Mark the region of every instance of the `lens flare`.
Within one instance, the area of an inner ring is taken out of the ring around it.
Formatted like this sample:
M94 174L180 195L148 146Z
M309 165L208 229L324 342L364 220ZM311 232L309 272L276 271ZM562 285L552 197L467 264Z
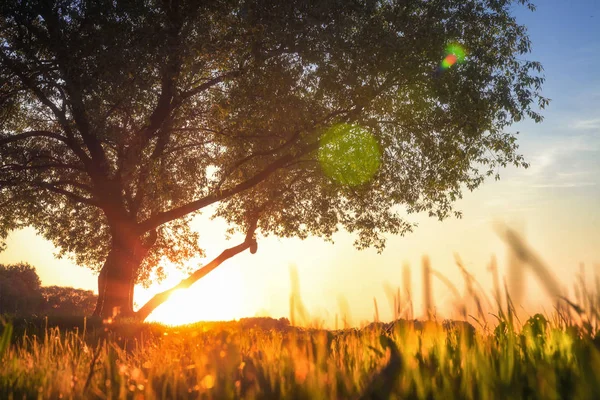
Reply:
M453 54L449 54L451 55L446 56L442 62L442 67L443 69L447 69L457 62L457 57Z
M450 55L451 54L456 56L458 62L462 62L465 60L466 52L464 48L459 44L455 43L450 43L446 48L446 54Z
M457 63L461 63L465 60L466 52L464 48L460 44L456 43L452 43L446 46L445 51L446 55L441 64L440 67L441 70L447 70L452 66Z
M318 157L324 173L333 180L343 185L355 186L363 184L371 180L379 168L381 161L381 155L379 146L373 135L365 129L355 125L345 124L338 124L330 128L321 135Z

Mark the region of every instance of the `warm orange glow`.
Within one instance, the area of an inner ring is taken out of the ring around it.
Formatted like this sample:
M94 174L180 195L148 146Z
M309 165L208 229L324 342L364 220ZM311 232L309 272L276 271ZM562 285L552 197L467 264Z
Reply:
M243 309L242 282L226 265L221 270L216 270L189 288L176 290L164 304L160 306L146 319L150 322L157 322L169 325L179 325L202 321L216 321L237 319L244 316L239 313ZM140 305L155 294L171 287L177 283L184 275L174 270L167 280L146 290L140 290L140 294L136 299Z
M597 244L600 239L598 212L589 211L598 206L595 198L558 199L551 202L542 201L533 208L512 209L510 205L519 203L518 194L511 192L511 183L497 182L507 197L493 197L497 189L491 185L468 195L461 201L461 208L468 211L463 219L451 219L441 222L426 216L413 218L419 225L415 232L404 237L390 237L385 251L379 255L374 250L356 251L352 245L353 237L345 233L337 234L333 245L318 238L294 239L260 238L258 251L255 255L245 252L227 261L187 290L176 293L147 319L173 325L205 320L227 320L258 316L290 317L290 294L294 293L290 280L290 264L297 267L299 286L298 295L305 307L307 317L303 320L297 311L294 316L297 323L311 323L316 317L325 320L327 327L344 326L346 322L355 327L374 319L374 297L378 305L379 320L388 321L394 317L394 295L400 287L402 313L414 310L414 317L423 317L422 255L428 254L432 268L456 286L460 297L464 294L463 278L455 263L454 252L459 254L467 270L474 275L490 296L494 281L488 267L493 253L497 256L498 273L501 287L507 274L507 248L493 229L493 221L503 221L521 231L528 242L561 283L571 289L581 260L591 278L600 268L600 260ZM68 259L57 260L51 257L56 249L30 229L13 232L9 238L7 251L0 253L0 263L28 262L34 265L44 285L66 285L95 290L97 286L97 276L87 269L70 264ZM520 277L527 286L526 294L518 308L531 315L544 307L552 310L552 304L544 288L529 268L524 268ZM437 315L441 318L454 316L457 295L452 293L444 282L434 276L431 291ZM170 267L165 282L147 289L137 286L135 290L135 303L140 307L155 294L176 285L186 275ZM234 239L228 242L215 235L201 241L212 254L189 265L193 266L210 261L224 249L237 243ZM224 227L205 223L197 230L223 232ZM405 262L410 268L410 274L402 274ZM407 303L407 291L411 292L412 303Z

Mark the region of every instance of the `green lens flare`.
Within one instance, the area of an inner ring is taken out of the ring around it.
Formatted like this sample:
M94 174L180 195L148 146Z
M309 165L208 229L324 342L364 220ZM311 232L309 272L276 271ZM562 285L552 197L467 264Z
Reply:
M323 133L320 139L320 146L318 152L318 158L325 175L339 184L351 186L358 186L371 180L379 168L381 161L381 155L379 145L372 134L359 126L347 124L339 124L333 126Z
M466 52L464 48L460 44L456 43L450 43L446 48L446 54L449 55L453 55L456 57L456 61L460 63L461 63L465 60Z
M445 52L446 50L446 56L442 61L439 70L447 70L452 66L457 63L461 63L465 60L466 52L464 48L460 44L456 43L451 43L446 46Z

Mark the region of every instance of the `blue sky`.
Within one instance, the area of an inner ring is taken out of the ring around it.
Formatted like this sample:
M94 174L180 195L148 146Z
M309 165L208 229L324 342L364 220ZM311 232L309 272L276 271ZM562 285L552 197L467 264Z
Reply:
M543 63L546 79L542 94L552 100L544 113L545 119L540 125L527 120L510 128L520 132L520 149L532 166L528 170L511 168L501 171L501 181L490 180L475 192L466 194L458 206L464 213L463 219L441 222L422 216L415 217L420 226L416 232L404 238L390 236L387 248L381 256L370 250L359 252L353 249L351 238L343 233L335 237L335 247L313 238L306 241L269 239L262 241L255 256L244 254L236 257L190 289L199 303L219 301L228 305L216 314L202 314L202 307L198 306L197 318L237 318L262 313L287 317L290 288L288 266L296 265L300 279L302 295L309 310L318 316L331 318L336 312L340 296L346 298L356 320L372 318L374 296L381 305L387 302L381 285L400 286L401 264L407 262L414 267L413 284L417 293L420 283L418 267L423 254L429 254L434 268L441 271L460 287L460 276L454 266L454 252L460 253L467 267L488 288L492 281L486 268L492 254L497 254L502 273L505 272L505 246L493 231L494 222L502 221L519 229L538 252L561 282L569 285L580 261L586 264L590 273L600 272L600 0L537 0L537 11L531 12L522 7L514 7L518 21L527 26L534 51L526 57ZM52 246L38 237L29 229L10 235L8 251L0 254L0 262L28 261L37 267L44 284L58 284L95 289L96 279L89 271L73 265L67 260L53 260ZM542 289L524 271L523 277L531 284L530 303L540 305ZM218 254L227 244L211 236L206 245L209 254ZM437 304L450 303L450 297L442 286L435 286ZM200 234L219 231L199 221ZM172 313L182 305L165 307L163 313ZM390 314L384 306L379 308L383 319ZM151 292L140 292L140 301ZM171 283L181 277L173 274Z
M600 201L600 182L598 176L600 169L600 89L600 1L538 1L536 12L530 12L519 6L516 13L519 21L527 26L533 45L533 53L527 57L543 62L546 78L543 94L552 100L550 106L544 111L545 119L541 125L529 121L514 126L522 132L521 149L531 163L533 168L520 176L533 186L542 189L547 189L548 195L555 196L583 195Z

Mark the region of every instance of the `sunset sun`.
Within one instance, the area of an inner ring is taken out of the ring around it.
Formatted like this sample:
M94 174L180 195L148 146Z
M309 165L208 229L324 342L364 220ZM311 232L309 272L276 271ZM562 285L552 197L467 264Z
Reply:
M199 321L219 321L236 319L243 316L243 283L238 275L230 273L233 266L229 265L214 271L187 289L179 289L173 292L165 303L160 306L146 319L150 322L157 322L167 325L178 325L187 324ZM155 294L178 283L183 274L174 269L165 281L148 289L140 291L140 303Z

